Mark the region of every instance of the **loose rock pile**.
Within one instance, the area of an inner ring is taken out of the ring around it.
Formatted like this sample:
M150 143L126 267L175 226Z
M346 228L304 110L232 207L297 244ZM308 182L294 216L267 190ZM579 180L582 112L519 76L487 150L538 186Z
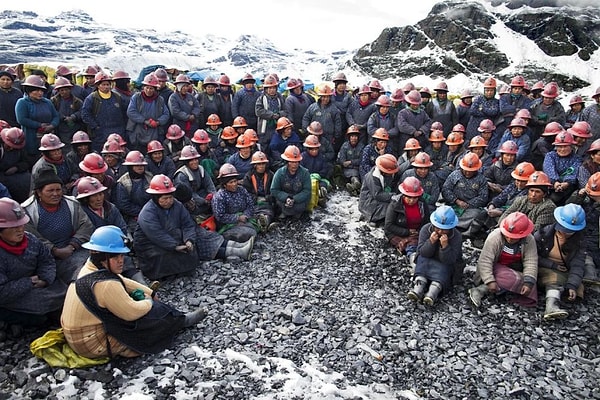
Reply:
M194 276L165 280L159 292L162 299L185 311L204 304L210 314L199 326L180 332L173 348L158 355L116 360L109 365L82 370L53 369L32 356L27 345L44 332L30 330L20 339L7 339L0 351L0 398L91 398L100 392L104 398L121 398L133 393L144 393L158 399L183 398L214 399L358 399L431 398L600 399L599 293L590 289L584 302L565 306L572 314L567 320L548 323L542 321L543 302L533 311L507 304L503 299L487 298L479 312L470 307L465 291L470 286L478 251L463 245L469 263L462 284L431 308L413 303L405 296L411 285L407 262L387 245L382 232L359 223L354 198L336 192L326 209L316 211L310 222L292 222L256 240L253 261L205 262ZM310 382L300 392L291 389L293 379ZM320 372L333 378L328 387L317 379Z

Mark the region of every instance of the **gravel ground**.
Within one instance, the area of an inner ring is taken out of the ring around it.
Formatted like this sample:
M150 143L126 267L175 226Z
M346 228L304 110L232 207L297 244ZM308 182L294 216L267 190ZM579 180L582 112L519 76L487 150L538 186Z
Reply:
M471 286L477 251L463 244L469 260L463 283L431 308L407 300L406 293L410 288L409 270L402 258L385 244L382 229L372 229L359 222L355 199L344 193L335 193L326 209L316 211L310 221L285 224L256 241L253 261L204 262L194 276L164 281L159 293L162 299L185 311L204 304L210 315L199 326L180 332L173 348L158 355L116 360L105 366L79 370L53 369L31 355L27 345L43 331L28 331L19 339L8 337L0 351L0 398L74 398L243 399L482 399L600 399L599 294L590 286L585 301L564 307L572 313L566 321L542 322L543 299L535 310L522 309L490 296L478 312L470 307L466 290Z

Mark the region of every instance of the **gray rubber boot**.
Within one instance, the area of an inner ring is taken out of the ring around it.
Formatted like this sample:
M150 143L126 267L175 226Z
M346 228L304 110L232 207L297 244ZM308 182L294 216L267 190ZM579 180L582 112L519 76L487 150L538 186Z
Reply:
M409 291L407 295L409 299L414 301L416 302L420 302L423 297L427 280L423 277L419 276L415 278L415 283L413 289Z
M546 306L543 318L546 320L556 320L565 318L569 315L567 311L562 309L559 307L560 299L560 290L556 289L548 289L546 292Z
M433 281L430 285L428 290L423 299L423 303L429 306L431 306L434 304L442 290L442 286L441 283Z
M481 302L483 298L487 293L488 289L486 284L482 284L480 285L472 288L468 291L470 299L473 305L477 308L481 306Z
M185 320L184 327L190 327L197 324L207 316L207 310L203 308L199 308L193 312L189 312L185 314Z
M245 260L249 260L251 256L254 242L254 236L245 242L239 243L240 242L230 241L228 242L225 251L225 257L236 256Z

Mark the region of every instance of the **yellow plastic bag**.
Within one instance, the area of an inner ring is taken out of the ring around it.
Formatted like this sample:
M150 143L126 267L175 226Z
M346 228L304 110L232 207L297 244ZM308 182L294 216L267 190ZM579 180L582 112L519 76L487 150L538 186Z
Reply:
M314 208L318 205L319 195L319 180L315 177L312 176L314 174L311 174L311 193L311 197L307 205L307 211L312 212Z
M72 350L65 339L62 328L59 329L48 331L41 337L33 341L30 345L30 350L35 357L45 360L51 367L83 368L92 366L105 364L111 360L107 357L95 359L87 358L79 355Z

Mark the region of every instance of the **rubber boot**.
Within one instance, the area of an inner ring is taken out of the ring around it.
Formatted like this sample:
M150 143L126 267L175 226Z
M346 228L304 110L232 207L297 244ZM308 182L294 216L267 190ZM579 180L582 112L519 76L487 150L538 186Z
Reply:
M543 318L546 320L551 320L564 319L569 315L567 311L562 309L559 307L560 297L560 290L556 289L548 289L546 292L546 306Z
M185 318L184 327L190 327L197 324L207 316L207 310L203 308L199 308L193 312L189 312L185 314Z
M483 298L487 293L488 289L486 284L482 284L480 285L472 288L468 291L470 299L473 305L473 306L477 308L481 306L481 302Z
M426 278L419 276L415 278L415 283L413 289L409 291L407 295L409 299L414 301L416 302L420 302L423 297L423 295L425 290L425 286L427 282Z
M240 243L233 241L228 241L225 251L225 257L236 256L245 260L249 260L251 256L254 242L254 236L245 242Z
M442 286L441 283L433 281L430 285L428 290L423 299L423 303L429 306L431 306L434 304L442 290Z

